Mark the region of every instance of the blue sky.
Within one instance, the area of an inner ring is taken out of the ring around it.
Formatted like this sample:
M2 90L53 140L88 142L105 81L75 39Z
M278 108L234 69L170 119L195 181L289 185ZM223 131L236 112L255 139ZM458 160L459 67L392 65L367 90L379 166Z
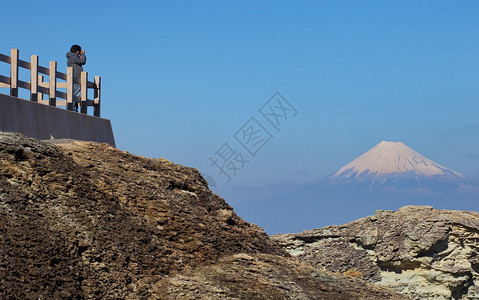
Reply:
M256 196L245 191L263 189L265 197L287 188L315 181L331 173L383 140L403 142L432 160L471 177L479 178L479 10L478 1L436 1L108 1L63 2L13 1L2 4L2 39L0 53L8 54L11 48L20 48L20 57L27 60L33 54L39 55L41 65L47 65L49 60L59 61L59 70L65 67L65 54L72 44L78 43L86 50L88 59L85 69L92 75L102 75L102 116L111 119L118 148L147 157L162 157L181 164L194 167L214 178L220 195L234 205ZM299 113L283 124L280 132L264 124L274 137L228 183L211 164L210 158L227 140L243 151L232 137L252 116L263 122L257 110L278 90Z

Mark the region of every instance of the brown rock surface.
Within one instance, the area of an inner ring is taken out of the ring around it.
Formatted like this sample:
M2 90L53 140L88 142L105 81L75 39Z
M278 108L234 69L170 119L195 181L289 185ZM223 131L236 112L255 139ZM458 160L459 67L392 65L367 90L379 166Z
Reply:
M245 295L250 299L268 299L269 295L275 295L282 299L292 299L296 295L302 295L303 299L319 299L314 295L327 295L332 299L343 299L342 295L362 296L371 293L370 299L399 298L389 291L367 286L362 280L342 277L343 286L334 285L334 276L319 272L291 260L286 253L258 227L242 220L225 201L208 190L207 184L198 171L160 159L151 159L135 156L104 144L80 142L52 145L15 134L0 133L0 299L145 299L149 298L212 299ZM194 294L184 280L202 292Z
M367 283L357 278L322 271L307 265L302 264L295 260L275 255L259 254L236 254L221 258L217 263L197 268L192 273L173 277L169 277L159 283L156 287L160 299L176 299L179 295L187 299L201 299L205 295L211 295L215 299L268 299L272 300L285 299L305 300L310 299L334 300L339 299L406 299L390 291Z
M396 211L377 211L375 215L364 218L339 226L331 226L295 234L281 234L273 236L289 253L301 261L330 271L354 274L371 282L375 282L416 299L479 299L479 214L475 212L442 210L436 210L428 206L407 206Z

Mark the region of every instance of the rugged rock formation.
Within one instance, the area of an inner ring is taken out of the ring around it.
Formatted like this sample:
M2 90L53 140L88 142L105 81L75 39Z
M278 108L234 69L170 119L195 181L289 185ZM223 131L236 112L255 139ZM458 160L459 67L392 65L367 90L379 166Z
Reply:
M281 234L273 236L289 253L303 262L307 262L316 267L357 276L371 282L375 282L416 299L479 299L479 214L474 212L442 210L436 210L428 206L407 206L396 211L377 211L375 215L364 218L339 226L331 226L295 234Z
M319 270L310 266L302 264L294 260L279 256L262 254L238 254L221 258L217 263L199 267L189 274L166 278L157 285L158 295L162 299L190 299L204 299L205 295L211 295L213 299L268 299L272 300L285 299L305 300L310 299L332 300L345 299L406 299L394 293L367 283L360 279L349 276L343 276Z
M231 207L209 190L205 181L196 170L171 163L163 159L149 159L132 155L104 144L78 142L52 145L14 134L0 133L0 299L139 299L190 298L225 299L237 298L260 299L329 299L363 298L374 299L402 299L393 292L367 284L362 280L348 277L339 277L303 266L293 260L257 226L245 222L233 212Z

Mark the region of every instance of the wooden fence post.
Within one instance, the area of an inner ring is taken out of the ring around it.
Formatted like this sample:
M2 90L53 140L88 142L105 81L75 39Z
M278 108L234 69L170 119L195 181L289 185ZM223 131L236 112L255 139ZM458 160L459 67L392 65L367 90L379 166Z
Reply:
M52 106L56 106L56 79L57 65L56 61L50 61L49 78L49 105Z
M10 79L11 79L10 86L10 94L11 96L18 97L18 68L19 50L17 49L11 49L11 70Z
M42 92L38 92L37 100L38 102L42 102L42 100L44 100L43 94L44 95ZM43 83L44 82L44 78L43 75L39 75L38 77L38 81L39 83Z
M95 76L94 81L95 85L94 94L94 116L99 117L100 117L100 109L101 91L101 77L97 76Z
M88 72L83 72L85 71L81 72L81 113L87 114L88 110L87 109L87 92L88 76Z
M34 102L38 102L38 60L39 60L37 55L32 55L31 58L31 67L30 90L30 100Z
M73 110L73 84L74 86L73 79L73 67L67 67L67 97L66 101L67 105L66 106L67 110Z

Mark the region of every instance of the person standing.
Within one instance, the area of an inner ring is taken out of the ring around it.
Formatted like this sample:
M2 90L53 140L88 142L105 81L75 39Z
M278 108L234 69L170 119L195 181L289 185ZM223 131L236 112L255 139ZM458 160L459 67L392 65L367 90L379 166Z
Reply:
M86 58L85 51L81 49L81 46L77 45L73 45L70 50L66 55L67 59L67 67L73 67L73 77L79 79L81 78L81 73L83 70L82 66L86 64ZM73 88L73 96L81 96L81 87L79 83L74 83ZM78 111L79 104L74 98L73 103L73 110Z

